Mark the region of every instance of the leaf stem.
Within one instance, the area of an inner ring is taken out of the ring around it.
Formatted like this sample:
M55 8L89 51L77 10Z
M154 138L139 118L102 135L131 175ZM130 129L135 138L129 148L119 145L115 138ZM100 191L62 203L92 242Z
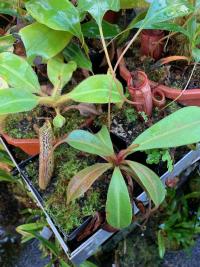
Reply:
M115 75L110 59L109 55L105 41L103 33L103 30L101 25L99 25L99 29L101 40L105 54L108 65L114 81L115 81ZM112 90L112 86L110 86L109 93L108 111L108 127L110 130L111 120L111 102Z
M133 37L130 41L126 47L123 51L119 58L118 59L116 64L114 68L114 73L115 73L117 69L119 64L126 53L133 43L137 38L143 29L143 27L141 27Z

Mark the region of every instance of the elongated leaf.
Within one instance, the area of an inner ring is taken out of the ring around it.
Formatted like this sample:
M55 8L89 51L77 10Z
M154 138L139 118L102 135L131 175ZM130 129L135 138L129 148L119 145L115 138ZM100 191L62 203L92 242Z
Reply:
M75 62L73 61L68 62L70 63L65 64L61 58L57 56L58 57L53 58L48 61L47 68L48 75L49 79L55 87L61 89L68 83L71 78L74 71L76 70L77 66Z
M159 230L158 233L158 241L159 255L161 259L164 257L165 251L165 243L164 236L162 234L162 230Z
M15 43L15 38L10 34L0 37L0 53L5 52L13 52L14 48L13 47L14 41Z
M113 155L114 153L114 151L112 141L108 130L106 126L104 126L106 125L102 126L101 130L96 134L96 137L101 141L104 146L105 148L106 146L106 150L109 151L110 155Z
M188 31L181 26L177 24L169 22L159 22L161 23L150 24L146 26L145 25L145 29L158 29L170 31L175 32L179 32L187 36L188 38L189 36Z
M8 182L15 183L17 179L16 179L8 173L5 171L0 169L0 182Z
M40 241L43 245L44 246L51 251L54 255L54 256L58 257L59 253L59 249L57 248L55 244L42 237L41 235L34 231L27 231Z
M8 52L5 52L0 54L0 76L12 87L19 88L23 88L29 91L29 92L36 93L40 92L40 87L37 76L36 75L29 64L25 60L18 56Z
M55 30L66 31L80 38L82 38L81 28L80 23L79 12L69 0L61 0L57 1L53 0L31 0L26 3L26 8L31 15L35 19L42 24L44 24L50 28ZM59 39L56 40L59 42Z
M150 6L150 7L145 18L145 19L140 22L139 22L133 27L141 27L145 28L146 26L149 27L154 24L170 20L179 17L187 15L194 11L194 7L186 0L154 0Z
M23 42L26 49L26 53L31 63L32 63L36 56L41 56L44 60L48 60L48 59L53 57L56 55L65 48L65 47L70 41L72 37L72 36L69 32L59 31L54 30L42 24L36 22L30 25L23 28L19 32Z
M20 225L17 228L16 226L16 231L22 235L25 236L29 233L26 232L31 231L39 231L43 229L43 227L47 224L45 223L39 223L35 222L37 223L32 223Z
M106 210L106 217L107 221L111 226L119 229L122 228L126 227L130 225L132 221L132 207L127 187L123 177L119 168L117 166L114 170L109 187L107 195Z
M195 61L196 62L200 62L200 49L198 48L193 48L192 51L192 55Z
M10 166L14 166L13 162L11 160L6 151L0 150L0 163L4 163Z
M70 265L68 265L65 261L61 260L60 261L61 267L70 267ZM51 267L53 265L49 266Z
M121 95L123 91L121 83L118 80L114 81L111 75L98 74L100 75L95 75L88 78L83 81L68 94L69 98L70 98L75 101L79 102L88 103L108 103L109 101L112 103L119 103L123 101L123 99ZM109 91L112 91L111 96L112 97L109 97L110 95ZM119 91L122 91L120 95Z
M195 38L195 36L197 28L197 21L195 16L191 16L193 17L187 22L187 28L188 36L190 40L190 42L194 42L193 41Z
M83 195L99 177L105 172L112 167L112 164L108 163L97 163L93 165L89 167L88 167L81 171L76 174L70 181L68 185L67 192L67 201L68 203L73 200Z
M132 144L138 144L139 146L131 151L140 151L157 148L164 148L175 147L189 144L196 143L200 141L200 107L194 107L186 107L179 110L168 116L152 126L141 134L135 140Z
M86 23L82 24L82 30L84 37L93 38L99 38L100 40L100 35L98 26L95 21L96 20L92 20ZM103 20L102 25L104 36L105 39L109 39L114 37L121 32L121 31L118 25L107 23L109 22L104 21Z
M140 8L147 8L149 5L149 3L146 3L149 1L141 0L120 0L120 3L121 9L125 9Z
M98 267L98 266L91 262L87 261L86 261L79 266L81 267Z
M120 0L115 0L113 1L107 0L101 1L103 0L92 0L94 1L88 0L79 0L78 3L78 8L80 11L80 13L87 12L85 11L89 12L96 21L99 27L101 25L102 21L103 18L106 12L106 11L110 10L115 11L119 11L120 9Z
M30 93L26 90L18 88L10 88L8 89L1 89L0 92L0 115L8 114L13 113L22 112L31 110L37 106L39 98Z
M127 160L126 162L135 174L134 178L138 183L148 194L156 206L159 206L162 202L164 200L166 191L165 192L164 186L161 181L159 177L151 170L145 166L139 163L132 161Z
M91 62L86 56L78 45L74 43L71 43L64 49L63 53L64 57L67 61L71 60L76 62L77 66L80 68L86 69L90 71L92 71L92 64Z
M65 140L69 145L75 148L85 152L101 156L102 157L108 157L114 155L113 147L110 138L107 128L104 126L96 135L86 131L82 130L75 130L71 132Z

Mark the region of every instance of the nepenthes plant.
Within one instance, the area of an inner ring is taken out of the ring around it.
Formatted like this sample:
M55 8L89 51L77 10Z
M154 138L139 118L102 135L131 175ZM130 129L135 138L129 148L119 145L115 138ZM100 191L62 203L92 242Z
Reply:
M123 102L123 89L121 83L115 79L115 82L110 74L102 74L90 76L81 82L69 92L63 94L63 89L70 80L74 72L77 68L77 64L73 61L65 63L62 56L57 56L51 59L47 62L47 71L48 77L52 84L53 88L50 93L47 93L42 90L35 72L33 70L26 60L18 56L8 52L0 53L0 75L8 84L10 88L0 89L0 115L11 114L32 110L38 106L46 106L55 109L56 113L59 118L63 110L74 102L84 103L101 104L110 102L113 103L119 103ZM109 96L110 87L113 95Z
M117 153L115 153L109 132L105 125L97 134L93 134L87 131L81 130L76 130L70 133L65 140L72 147L81 151L97 155L104 159L105 163L97 163L84 169L75 175L69 182L67 193L67 201L70 206L70 202L83 195L100 176L111 168L113 171L108 190L106 205L106 218L108 223L115 228L123 228L129 225L132 221L132 205L127 186L127 176L131 177L145 190L149 197L157 208L161 204L165 197L165 188L157 174L143 164L127 159L127 156L137 151L143 151L153 149L176 147L199 142L200 140L200 107L187 107L181 109L158 122L146 130L136 138L128 148Z

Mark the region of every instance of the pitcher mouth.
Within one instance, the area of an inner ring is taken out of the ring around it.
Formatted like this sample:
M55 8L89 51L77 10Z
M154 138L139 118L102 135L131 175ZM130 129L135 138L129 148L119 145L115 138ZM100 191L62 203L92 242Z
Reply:
M128 87L129 85L132 89L139 90L145 86L148 81L148 79L146 75L143 71L135 71L137 72L132 72L130 77L128 81Z

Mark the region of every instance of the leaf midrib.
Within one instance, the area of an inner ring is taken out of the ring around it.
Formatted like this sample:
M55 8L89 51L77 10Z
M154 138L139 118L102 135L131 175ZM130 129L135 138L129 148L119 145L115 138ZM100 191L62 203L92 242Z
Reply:
M139 146L140 147L135 148L139 150L141 146L145 145L153 141L154 140L156 140L168 135L178 132L184 129L189 128L192 126L200 123L200 119L199 121L196 121L192 123L186 125L178 128L178 131L175 127L175 130L168 131L167 133L160 134L155 136L151 138L146 141L143 142L139 144L134 141L133 144L138 144Z
M142 174L142 175L146 177L149 182L151 186L149 187L153 188L153 194L155 194L156 198L156 202L160 202L158 200L160 199L156 197L158 196L157 194L156 187L155 183L152 182L151 176L149 176L147 172L140 167L142 166L140 166L136 163L135 162L131 163L135 166L132 166L135 168L132 168L131 165L130 161L127 161L129 166L131 167L133 171L135 170L133 169L138 169L136 170ZM141 178L136 174L138 178L141 182L146 191L149 193L149 190L147 190L146 185L145 186Z
M155 13L155 15L148 18L147 18L146 22L144 18L144 22L141 27L142 28L144 28L145 25L152 22L150 21L153 20L154 20L156 16L157 16L163 12L162 8L161 10L157 12L153 12ZM179 3L174 5L173 4L173 8L176 8L180 6L182 4ZM166 9L166 11L171 9L172 8L170 5L169 7L166 7L165 11ZM170 20L170 19L171 18L167 19L165 21L161 21L159 22L164 22Z
M38 85L34 86L32 85L34 84L28 83L30 82L26 80L21 78L21 75L17 74L19 73L17 72L11 68L10 68L5 65L0 65L1 66L7 71L11 73L17 77L22 83L23 85L23 83L28 84L28 85L31 89L32 92L38 93L40 90L38 87ZM26 67L26 72L28 68L29 67ZM7 80L6 77L5 80ZM35 90L36 89L38 90Z

